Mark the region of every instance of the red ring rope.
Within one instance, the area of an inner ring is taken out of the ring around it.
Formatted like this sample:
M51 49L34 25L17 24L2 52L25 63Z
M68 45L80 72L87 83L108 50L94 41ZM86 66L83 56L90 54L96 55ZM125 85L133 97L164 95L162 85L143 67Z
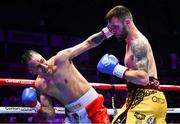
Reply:
M13 86L34 86L35 82L35 80L23 79L9 79L1 78L0 81L0 85ZM110 84L98 83L90 82L90 83L94 88L99 89L109 90L113 88L114 86L115 90L126 90L126 88L127 88L125 84ZM176 85L160 85L161 90L172 91L180 91L180 86Z

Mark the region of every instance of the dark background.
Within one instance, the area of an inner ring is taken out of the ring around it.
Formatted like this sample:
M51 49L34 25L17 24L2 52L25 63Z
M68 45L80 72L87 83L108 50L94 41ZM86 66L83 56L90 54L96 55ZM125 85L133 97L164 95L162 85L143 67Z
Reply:
M180 39L180 16L179 11L180 9L177 1L173 0L172 1L166 0L154 0L148 1L140 0L136 1L132 0L71 0L26 0L22 1L20 0L14 1L8 0L0 1L0 28L3 33L3 37L0 43L0 62L15 62L16 64L20 63L20 58L26 49L34 49L44 55L47 59L51 56L55 54L60 50L69 47L71 47L78 43L76 40L82 41L91 35L101 30L107 24L104 20L104 17L109 10L116 5L122 4L129 8L132 13L137 28L148 38L153 50L159 72L159 76L167 72L172 71L177 75L180 67L180 58L179 56L180 52L178 43ZM86 58L90 61L86 61L91 68L95 68L97 62L103 54L109 52L118 56L123 64L123 59L125 43L118 41L113 37L104 42L99 46L87 52ZM43 33L47 36L47 43L43 43L40 37L36 37L36 39L31 38L21 34L16 36L16 42L9 39L11 31ZM57 46L52 44L52 40L51 39L52 35L58 35L62 37L64 43L60 42ZM37 43L25 43L29 39L33 40ZM80 61L76 63L82 67L84 66ZM17 43L17 39L23 40ZM171 56L175 55L174 60ZM171 62L175 60L175 64ZM174 68L171 66L177 66ZM167 75L172 75L171 73ZM76 39L72 38L76 37Z
M137 1L129 0L75 0L27 0L22 1L20 0L16 1L6 0L0 2L0 28L3 30L15 30L31 32L45 32L49 34L62 34L86 38L87 37L103 28L106 24L104 21L104 17L108 10L114 6L120 4L127 6L130 10L134 18L134 21L138 28L149 40L154 50L155 54L168 54L172 52L179 53L178 46L178 42L180 38L179 34L180 26L179 22L180 20L179 7L177 1L173 0L172 1L166 0L153 0L149 1L139 0ZM108 46L114 43L109 42ZM115 43L116 47L119 44ZM118 49L117 52L122 51Z
M25 1L19 0L14 1L12 0L1 0L0 3L0 78L23 78L32 79L36 78L29 74L25 67L21 63L21 55L28 49L33 49L39 52L48 59L59 51L67 47L71 47L87 38L89 36L99 31L108 24L104 21L104 17L109 10L116 5L122 4L129 8L134 18L134 22L139 30L148 38L153 50L156 61L158 72L158 74L161 84L179 85L180 73L180 52L178 44L180 40L180 9L178 1L172 0L23 0ZM111 83L118 83L123 81L112 76L105 75L97 72L96 69L96 65L101 56L108 52L117 56L122 64L125 50L125 45L124 41L117 41L113 36L110 39L105 41L99 46L85 53L74 59L75 64L83 75L88 81ZM179 92L165 92L168 100L169 107L178 107L179 103ZM8 97L8 95L12 95L10 91L17 91L12 88L6 87L1 87L1 93ZM58 36L61 40L52 40L54 36ZM0 96L0 100L4 100L4 96ZM171 120L170 115L168 120ZM178 114L174 116L177 117ZM18 94L16 94L17 98Z

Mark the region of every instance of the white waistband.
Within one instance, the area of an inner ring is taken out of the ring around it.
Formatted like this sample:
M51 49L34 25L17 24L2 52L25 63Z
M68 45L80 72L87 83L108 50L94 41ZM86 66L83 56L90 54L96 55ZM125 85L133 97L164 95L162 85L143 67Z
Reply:
M85 106L91 102L96 98L98 97L98 93L96 92L94 88L91 87L86 93L77 100L67 105L65 105L65 108L69 110L71 112L75 112L80 110L85 107Z

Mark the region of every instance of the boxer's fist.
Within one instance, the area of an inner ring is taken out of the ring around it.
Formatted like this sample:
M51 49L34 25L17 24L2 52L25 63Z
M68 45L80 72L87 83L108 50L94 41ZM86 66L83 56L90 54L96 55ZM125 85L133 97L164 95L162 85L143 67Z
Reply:
M117 58L114 56L109 54L105 54L100 60L97 66L97 70L103 73L109 74L113 74L113 71L115 67L119 62Z
M118 60L114 55L110 54L105 54L100 60L98 64L97 65L97 70L103 73L110 74L114 75L120 78L123 78L124 74L127 69L127 67L120 65Z
M37 112L41 111L42 110L41 105L37 99L37 95L36 90L32 87L28 88L25 88L22 93L22 103L26 106L34 108L32 109L35 110Z

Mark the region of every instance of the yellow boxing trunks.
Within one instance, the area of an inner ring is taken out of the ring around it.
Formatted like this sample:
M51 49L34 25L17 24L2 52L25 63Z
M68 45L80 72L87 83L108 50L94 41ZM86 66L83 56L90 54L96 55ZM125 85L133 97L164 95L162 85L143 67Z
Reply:
M157 82L158 80L151 77L150 80L151 84L145 87L135 85L130 83L129 85L128 83L128 96L125 103L122 108L117 114L114 119L113 118L112 124L119 124L123 123L132 124L154 124L152 123L160 124L164 124L167 122L165 121L167 109L167 104L166 99L163 92L159 90L159 83Z

